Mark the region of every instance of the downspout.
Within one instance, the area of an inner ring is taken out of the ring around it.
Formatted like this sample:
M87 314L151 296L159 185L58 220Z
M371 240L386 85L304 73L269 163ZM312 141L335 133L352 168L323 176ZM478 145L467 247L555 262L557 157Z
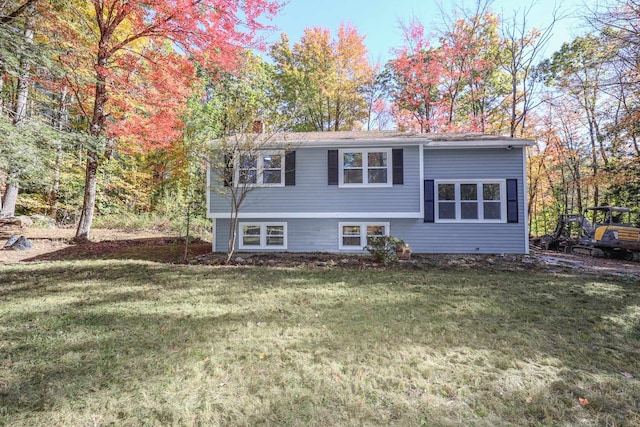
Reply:
M530 255L529 238L529 225L528 202L528 196L527 168L526 166L527 158L526 151L526 146L522 146L522 157L523 161L522 165L523 177L522 181L523 183L523 207L524 215L523 213L524 225L524 255Z
M419 207L421 219L423 219L425 214L424 201L424 144L420 144L419 147L419 193L420 207Z
M217 228L216 219L213 217L210 204L211 200L211 162L207 158L206 181L206 197L207 217L212 218L212 252L216 252L216 234Z

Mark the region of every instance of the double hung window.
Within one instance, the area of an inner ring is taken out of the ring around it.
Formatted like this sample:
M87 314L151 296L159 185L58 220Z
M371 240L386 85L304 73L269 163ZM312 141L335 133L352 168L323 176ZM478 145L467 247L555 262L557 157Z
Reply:
M367 237L389 235L389 223L339 223L339 248L343 250L362 250L367 244Z
M339 151L340 165L339 186L391 186L391 149L347 149Z
M240 249L287 249L286 223L240 223L239 226Z
M436 220L442 222L448 221L471 222L481 221L486 222L505 222L506 218L505 188L504 181L440 181L436 183Z
M236 178L238 183L244 185L275 186L284 186L284 151L274 151L272 152L244 153L239 155L236 170Z

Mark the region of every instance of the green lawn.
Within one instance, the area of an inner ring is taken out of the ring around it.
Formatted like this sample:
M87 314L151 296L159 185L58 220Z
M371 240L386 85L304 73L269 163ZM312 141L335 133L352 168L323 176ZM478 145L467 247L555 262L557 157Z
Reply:
M640 425L640 287L633 283L591 277L524 272L393 269L384 271L331 268L292 268L180 266L138 261L109 260L0 265L0 425L48 426L285 425L397 425L401 426L602 425L619 426Z

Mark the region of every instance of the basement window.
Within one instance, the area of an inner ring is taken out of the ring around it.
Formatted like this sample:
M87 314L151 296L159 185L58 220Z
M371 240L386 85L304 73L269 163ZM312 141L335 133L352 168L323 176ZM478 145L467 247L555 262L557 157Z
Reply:
M363 250L367 243L367 237L389 235L389 223L339 223L339 250Z
M254 223L239 223L239 249L287 249L287 223L262 223L256 222Z

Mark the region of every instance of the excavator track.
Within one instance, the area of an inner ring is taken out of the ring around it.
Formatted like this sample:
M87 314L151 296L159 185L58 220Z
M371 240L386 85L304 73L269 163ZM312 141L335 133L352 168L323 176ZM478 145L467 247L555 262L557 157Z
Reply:
M640 252L630 251L620 251L604 250L600 248L583 245L577 245L575 246L569 246L565 248L565 252L570 254L600 258L615 259L639 262L640 260Z
M572 254L589 256L602 258L606 258L605 252L598 248L582 245L567 247L567 252Z

